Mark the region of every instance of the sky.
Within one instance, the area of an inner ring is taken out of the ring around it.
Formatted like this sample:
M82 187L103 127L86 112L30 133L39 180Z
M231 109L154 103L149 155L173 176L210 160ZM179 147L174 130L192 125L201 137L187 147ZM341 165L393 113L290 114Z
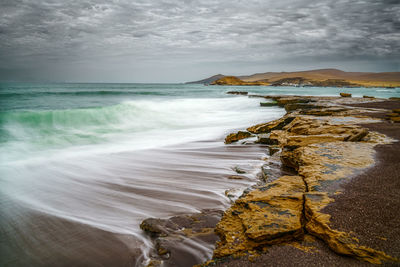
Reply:
M0 80L80 82L182 82L201 79L219 73L227 75L241 75L272 71L290 71L325 68L336 68L348 71L370 71L375 72L400 71L400 0L278 0L263 0L259 1L245 0L194 1L190 0L68 0L0 0Z

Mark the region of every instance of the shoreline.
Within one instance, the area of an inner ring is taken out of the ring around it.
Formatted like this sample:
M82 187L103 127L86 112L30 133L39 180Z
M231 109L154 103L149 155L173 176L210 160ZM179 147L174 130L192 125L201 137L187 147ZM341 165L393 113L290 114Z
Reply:
M217 216L203 228L199 225L179 237L201 236L211 238L214 227L221 240L217 244L212 260L203 265L208 266L241 266L240 264L267 260L283 253L301 254L304 261L312 259L317 263L321 258L315 256L315 252L306 251L318 250L320 254L335 261L354 264L397 262L399 255L390 251L389 255L377 249L360 245L351 232L343 232L330 227L330 219L334 214L324 213L326 208L332 206L337 196L345 196L347 191L343 188L367 169L376 169L374 156L375 146L395 141L378 133L379 129L369 129L362 127L368 123L388 123L379 121L382 116L368 116L379 111L361 107L351 107L352 104L374 103L378 105L384 100L371 98L294 96L248 96L253 97L261 97L275 100L279 106L284 106L288 113L278 120L248 128L248 134L243 137L258 136L258 142L268 145L272 154L262 169L260 182L249 189L225 212L220 222L216 222ZM164 252L162 243L169 239L170 233L163 233L161 226L158 233L152 233L158 250L148 266L169 265L168 245ZM387 101L400 108L400 101ZM393 207L400 207L400 203L394 199ZM266 225L266 217L271 218L272 224ZM359 259L345 258L337 255L342 254ZM162 220L164 228L169 219ZM141 227L149 233L149 228ZM151 226L157 228L161 224ZM168 252L168 258L163 258ZM322 160L322 164L315 163ZM310 253L314 256L306 257ZM271 262L276 265L280 262ZM322 149L324 153L318 153Z

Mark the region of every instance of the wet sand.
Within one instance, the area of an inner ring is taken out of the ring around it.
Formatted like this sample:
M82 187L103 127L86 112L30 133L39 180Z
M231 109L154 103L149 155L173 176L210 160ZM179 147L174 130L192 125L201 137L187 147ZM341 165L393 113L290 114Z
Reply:
M343 186L344 193L335 197L335 202L328 206L325 211L333 215L331 219L331 225L335 228L347 232L352 231L359 240L361 244L383 251L400 259L400 218L399 214L400 204L400 142L396 142L386 145L379 145L375 147L376 153L375 157L376 165L359 175ZM377 131L397 140L400 140L400 124L385 121L381 123L367 124L362 125L372 131ZM400 108L400 102L396 101L387 101L378 103L360 104L356 106L388 109L388 111L369 115L375 117L381 118L392 109Z

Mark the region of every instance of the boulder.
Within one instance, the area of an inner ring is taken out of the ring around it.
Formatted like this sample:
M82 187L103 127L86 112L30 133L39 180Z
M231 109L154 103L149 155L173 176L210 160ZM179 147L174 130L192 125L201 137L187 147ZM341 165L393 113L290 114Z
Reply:
M372 98L372 99L376 97L372 96L363 95L363 98Z

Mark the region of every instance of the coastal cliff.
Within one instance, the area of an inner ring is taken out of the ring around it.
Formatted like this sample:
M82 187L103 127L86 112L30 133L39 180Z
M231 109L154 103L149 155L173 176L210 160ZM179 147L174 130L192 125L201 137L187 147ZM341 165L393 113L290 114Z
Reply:
M166 230L166 225L171 225L171 219L154 224L144 221L141 228L149 233L156 232L156 244L166 244L164 240L176 240L177 232L180 239L206 238L217 241L213 232L219 237L211 260L200 266L286 266L290 265L305 266L322 264L335 265L397 264L400 256L397 249L400 245L396 223L399 219L397 211L400 205L397 195L400 186L397 172L389 174L384 170L400 165L394 151L400 144L393 138L400 138L400 124L396 123L400 115L400 102L395 100L389 101L371 98L356 98L346 97L278 96L251 96L273 100L288 113L278 120L255 125L226 137L225 144L256 136L258 144L267 146L268 155L260 172L260 182L248 189L224 212L205 212L198 215L201 219L185 221L185 225L174 225L174 229L188 229L182 232ZM358 178L367 170L376 169L376 151L382 147L392 149L391 165L379 165L390 188L378 186L380 177L374 177L373 188ZM151 264L156 266L170 259L162 255L173 252L173 246L163 250L157 245L158 254ZM206 213L211 214L212 222L201 228L202 221L208 221ZM360 183L364 191L370 193L363 195L353 183ZM183 220L171 218L174 223Z

